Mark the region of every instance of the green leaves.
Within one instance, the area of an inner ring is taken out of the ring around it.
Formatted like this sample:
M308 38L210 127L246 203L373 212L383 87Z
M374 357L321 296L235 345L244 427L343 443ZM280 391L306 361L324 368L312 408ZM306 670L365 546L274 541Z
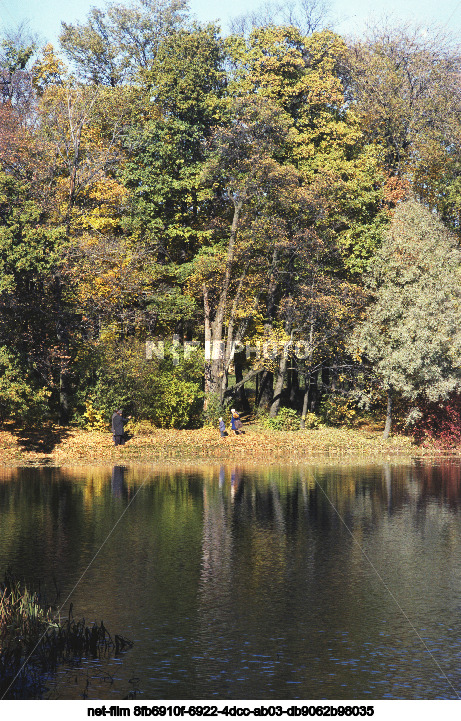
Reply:
M26 422L36 422L46 414L50 392L47 388L38 386L30 377L26 370L20 364L18 359L13 352L4 346L0 346L0 418L3 422L5 419Z
M41 208L30 196L30 189L27 184L19 182L0 171L0 292L14 292L18 284L33 280L38 281L40 277L48 274L58 263L60 247L64 241L63 229L50 227L47 223L47 219Z
M222 46L214 26L204 28L194 27L190 30L183 30L164 39L155 58L143 74L142 79L150 106L147 116L140 116L132 128L126 143L128 157L122 173L123 181L132 193L132 212L142 240L153 236L160 258L178 263L189 261L207 239L207 224L209 208L200 183L200 175L206 152L206 141L219 114L220 98L224 89Z
M461 387L461 293L459 282L461 255L456 241L444 227L438 218L415 201L408 201L398 208L382 246L373 263L369 284L375 300L368 309L366 320L357 327L350 345L363 351L386 387L391 386L408 398L414 399L422 395L431 400L445 399L452 391Z
M77 68L81 77L87 82L107 85L113 87L127 81L132 82L138 76L140 68L147 68L155 58L159 45L163 39L173 32L182 24L186 10L186 2L182 0L142 0L129 5L111 3L105 11L93 7L89 12L86 24L70 24L62 23L60 42L69 58Z

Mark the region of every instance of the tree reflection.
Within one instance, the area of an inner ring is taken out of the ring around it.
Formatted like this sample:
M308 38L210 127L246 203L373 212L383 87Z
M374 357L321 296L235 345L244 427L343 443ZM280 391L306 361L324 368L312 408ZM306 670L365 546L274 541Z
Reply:
M148 687L144 690L155 698L208 698L214 693L227 698L281 698L280 693L309 697L357 697L373 688L381 698L381 682L389 693L405 693L398 684L412 684L415 658L433 687L433 667L401 608L430 645L436 645L449 667L458 652L459 620L459 559L461 555L461 529L459 524L460 462L434 464L419 461L407 466L388 463L372 466L276 466L218 465L110 466L58 469L15 469L0 482L0 566L9 564L28 581L57 578L63 595L82 577L75 594L74 605L89 618L104 611L104 621L114 628L129 628L131 637L142 639L131 656Z

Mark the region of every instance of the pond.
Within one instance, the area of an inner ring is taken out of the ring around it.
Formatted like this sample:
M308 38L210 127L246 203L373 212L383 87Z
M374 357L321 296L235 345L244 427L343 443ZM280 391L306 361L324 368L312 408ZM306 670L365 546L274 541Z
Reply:
M47 682L46 699L122 699L135 689L138 699L454 699L461 690L461 522L461 473L459 463L414 463L410 465L258 467L232 466L147 466L0 470L0 573L10 566L17 576L54 597L58 588L64 618L72 601L74 616L90 622L103 620L110 632L124 635L134 642L133 648L117 658L85 661L79 668L62 667Z

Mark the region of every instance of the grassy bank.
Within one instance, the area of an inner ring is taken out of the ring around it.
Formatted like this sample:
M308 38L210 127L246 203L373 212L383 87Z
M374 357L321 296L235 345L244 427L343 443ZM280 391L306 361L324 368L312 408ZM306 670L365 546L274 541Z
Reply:
M240 436L230 435L222 440L217 430L208 428L193 430L156 430L146 435L133 436L123 447L114 447L111 433L59 427L48 427L32 432L4 430L0 432L0 464L4 466L29 466L40 465L55 466L103 463L133 462L186 461L200 462L213 461L234 461L254 463L306 462L321 459L347 459L378 460L439 455L438 449L418 446L409 437L396 435L383 442L380 431L343 428L324 428L301 431L270 431L250 424L245 426L245 434ZM451 456L461 456L458 450L450 452Z

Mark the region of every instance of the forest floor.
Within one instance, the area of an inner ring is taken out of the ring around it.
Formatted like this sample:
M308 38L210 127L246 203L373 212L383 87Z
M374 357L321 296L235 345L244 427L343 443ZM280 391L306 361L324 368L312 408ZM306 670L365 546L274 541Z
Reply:
M222 439L217 430L210 428L191 430L155 430L145 435L133 435L124 446L114 447L111 433L53 426L34 431L0 430L0 466L58 466L131 463L186 462L208 463L231 462L263 464L280 463L327 463L350 462L371 463L384 460L403 461L421 457L439 456L461 457L460 449L442 452L433 447L417 446L409 436L394 435L384 442L381 431L368 429L334 428L327 427L298 431L272 431L247 423L241 436L230 435Z

